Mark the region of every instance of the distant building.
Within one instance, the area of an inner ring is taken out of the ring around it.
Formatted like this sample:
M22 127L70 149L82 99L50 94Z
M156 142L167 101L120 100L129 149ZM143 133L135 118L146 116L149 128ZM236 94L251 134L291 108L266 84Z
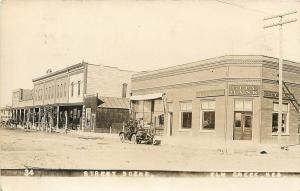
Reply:
M100 132L99 128L107 128L107 126L104 127L102 122L97 120L102 117L98 117L99 113L97 109L99 105L107 102L99 99L99 97L110 97L104 100L127 100L130 95L131 83L131 77L134 71L121 70L115 67L99 65L94 65L83 62L57 71L52 72L52 70L48 68L46 75L41 76L32 80L34 86L33 90L20 89L13 92L13 98L12 102L13 116L20 124L24 124L28 122L34 127L39 129L44 128L45 124L50 125L57 129L69 129L96 132ZM129 112L129 108L119 108L119 112L128 112L119 119L128 120ZM90 98L96 100L95 104L88 104ZM119 124L116 120L114 125Z
M118 133L123 130L123 122L127 122L129 119L129 98L103 97L104 96L99 97L90 96L85 99L85 104L86 110L86 114L92 118L86 119L86 125L85 123L86 128L91 127L91 131L95 132L104 133ZM92 115L88 115L89 112Z
M11 119L12 118L11 107L9 106L4 106L6 107L1 107L0 110L0 122L5 121L7 121Z
M28 120L29 120L28 114L30 113L30 108L34 107L33 106L32 90L28 89L23 89L19 88L21 89L14 90L12 94L12 118L15 119L18 124L22 125Z
M131 101L133 114L136 119L141 119L146 123L152 124L163 131L166 136L181 138L185 138L214 143L219 142L223 143L228 142L277 143L278 119L278 59L265 56L244 56L224 56L176 66L162 69L134 74L132 78L132 92ZM284 60L283 65L283 79L284 83L283 106L282 143L289 143L293 144L299 142L299 132L300 70L300 63Z

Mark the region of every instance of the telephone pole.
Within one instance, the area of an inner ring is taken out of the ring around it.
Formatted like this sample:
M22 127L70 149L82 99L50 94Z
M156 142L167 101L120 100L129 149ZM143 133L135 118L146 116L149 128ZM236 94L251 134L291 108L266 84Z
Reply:
M279 63L279 96L278 115L278 143L281 147L281 143L282 125L282 89L283 91L282 82L282 78L283 60L283 56L282 37L283 33L282 29L283 25L297 21L297 19L293 19L283 20L283 17L297 13L297 11L291 11L289 12L264 18L264 21L274 19L280 19L275 23L267 25L264 26L264 29L278 26L279 32L279 59L278 57Z

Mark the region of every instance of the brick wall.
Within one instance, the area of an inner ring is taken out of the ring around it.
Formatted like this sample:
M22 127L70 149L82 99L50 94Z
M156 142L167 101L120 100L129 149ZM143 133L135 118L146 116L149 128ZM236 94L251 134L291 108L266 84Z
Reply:
M128 98L130 94L131 84L131 77L134 72L130 71L128 71L120 70L116 68L98 65L93 65L89 64L87 70L87 90L86 94L89 95L97 94L97 92L99 96L113 97L117 97L121 98L122 96L122 91L123 83L127 83L128 84L127 89L127 96Z

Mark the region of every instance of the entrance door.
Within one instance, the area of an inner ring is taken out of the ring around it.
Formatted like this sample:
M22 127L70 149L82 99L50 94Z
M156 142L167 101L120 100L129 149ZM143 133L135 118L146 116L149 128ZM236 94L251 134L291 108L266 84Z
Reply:
M252 112L246 112L236 111L234 114L234 120L233 135L233 139L236 140L252 140Z
M171 136L172 136L172 130L173 116L173 112L169 112L168 119L168 135Z

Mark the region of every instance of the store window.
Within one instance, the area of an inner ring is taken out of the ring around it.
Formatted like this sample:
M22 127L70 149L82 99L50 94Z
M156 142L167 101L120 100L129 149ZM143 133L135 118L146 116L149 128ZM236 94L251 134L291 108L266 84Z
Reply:
M281 132L284 133L288 133L288 105L287 103L283 103L282 106L282 127ZM272 120L272 133L277 133L278 131L278 110L279 104L277 103L273 103L273 107Z
M181 111L180 110L181 123L180 121L181 125L181 129L191 129L192 125L192 102L182 102L184 103L180 103L180 107Z
M204 130L214 130L215 128L215 102L214 100L210 100L208 101L201 101L201 114L200 112L201 118L201 129Z

